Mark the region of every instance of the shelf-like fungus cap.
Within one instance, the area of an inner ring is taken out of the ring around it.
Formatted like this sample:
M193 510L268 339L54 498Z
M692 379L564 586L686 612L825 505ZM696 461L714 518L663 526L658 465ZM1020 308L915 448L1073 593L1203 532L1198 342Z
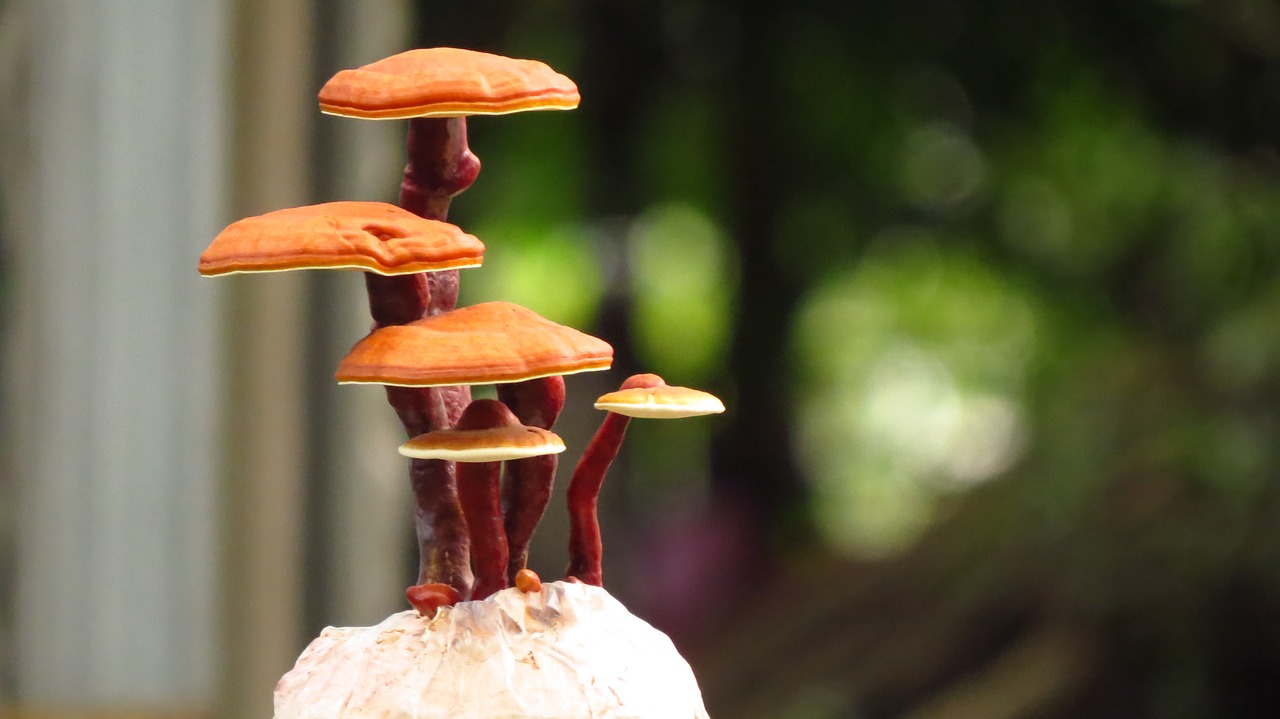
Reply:
M359 68L340 71L319 91L319 102L322 113L370 119L395 119L513 113L527 110L574 109L579 103L578 89L570 79L556 72L544 63L455 48L431 48L406 51Z
M416 436L399 446L399 454L416 459L439 459L457 462L498 462L559 453L565 451L565 444L559 436L547 430L519 424L512 426L478 429L444 429Z
M721 413L725 411L723 403L716 397L706 392L685 387L662 385L652 387L638 387L611 392L598 398L594 406L597 409L637 418L681 418Z
M404 386L440 386L501 383L610 368L614 351L607 342L551 321L526 308L506 302L490 302L467 307L404 324L380 328L358 342L340 363L335 377L339 383L365 383Z
M279 210L235 222L221 232L200 257L199 272L207 277L238 272L270 272L300 269L359 269L386 275L405 274L480 266L485 249L481 241L448 223L423 218L388 203L348 201L327 203Z

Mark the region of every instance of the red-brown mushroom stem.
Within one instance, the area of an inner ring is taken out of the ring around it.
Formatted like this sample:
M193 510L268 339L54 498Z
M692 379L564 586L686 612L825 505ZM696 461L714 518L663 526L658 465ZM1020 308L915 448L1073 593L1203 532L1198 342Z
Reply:
M451 198L470 186L480 171L480 161L468 149L465 118L417 118L410 120L407 143L408 158L400 193L400 206L424 218L446 221ZM450 462L414 459L410 467L411 481L415 493L417 534L420 551L419 583L448 582L464 596L470 593L467 536L457 496L454 471ZM391 276L366 273L366 287L375 327L412 322L428 314L445 312L455 307L458 288L458 270ZM396 411L410 437L451 426L471 398L467 387L419 388L388 388L388 401Z
M471 544L471 556L475 577L472 599L483 599L507 586L508 548L501 509L499 479L502 462L457 462L457 479L458 493ZM505 405L496 400L483 399L472 402L463 413L456 426L457 430L473 430L520 425L519 421Z
M505 476L502 487L502 504L509 554L507 578L514 583L517 574L527 566L529 543L550 501L559 455L549 454L524 459L507 461L504 468ZM565 384L562 375L514 383L500 384L497 388L498 397L523 424L550 430L558 418L565 401Z
M522 424L550 430L557 420L565 403L566 395L565 381L562 375L546 377L496 385L496 389L499 400L509 408Z
M445 221L452 198L469 187L480 172L480 161L470 150L467 143L466 121L464 117L416 118L410 120L407 141L407 160L399 195L399 206L426 219ZM366 273L366 284L374 320L380 326L409 323L424 316L450 310L456 305L458 286L458 269L438 272L390 276Z
M620 449L631 418L609 412L583 454L571 478L567 494L570 525L569 552L570 557L565 576L575 577L587 584L602 586L602 557L603 547L598 518L598 496L608 469Z
M419 583L443 583L453 587L462 597L470 596L473 584L469 532L462 506L454 463L435 459L413 459L410 465L410 483L415 498L414 517L419 553Z
M587 447L574 470L567 492L570 526L569 553L570 559L566 574L587 584L602 586L602 557L603 547L598 518L598 496L608 469L619 452L630 420L627 416L609 412ZM660 386L666 383L654 374L636 374L624 381L620 390Z
M508 553L500 504L500 462L468 462L457 464L458 495L466 521L475 580L471 598L482 599L507 586L506 569L508 562Z

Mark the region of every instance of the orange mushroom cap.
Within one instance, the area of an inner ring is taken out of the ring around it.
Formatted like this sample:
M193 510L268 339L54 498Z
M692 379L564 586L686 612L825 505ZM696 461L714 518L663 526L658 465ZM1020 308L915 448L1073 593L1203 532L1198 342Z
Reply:
M199 270L202 275L211 276L240 272L268 272L301 269L361 269L385 275L403 274L480 266L485 249L482 242L451 224L423 218L390 204L378 202L333 202L279 210L237 221L222 231L200 257Z
M573 109L579 104L579 92L574 82L539 61L516 59L475 51L443 47L407 51L361 67L338 72L319 92L320 109L323 113L370 119L394 119L512 113L526 110Z
M359 341L340 363L335 376L339 383L367 383L404 386L439 386L501 383L610 368L613 350L607 342L551 321L526 308L506 302L488 302L404 324L380 328Z

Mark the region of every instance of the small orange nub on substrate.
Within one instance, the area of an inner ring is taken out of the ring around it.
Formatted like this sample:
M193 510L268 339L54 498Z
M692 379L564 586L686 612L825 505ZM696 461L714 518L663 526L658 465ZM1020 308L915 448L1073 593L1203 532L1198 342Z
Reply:
M514 582L517 589L524 593L535 593L540 592L542 588L542 584L538 575L530 569L525 568L518 571L514 578Z
M456 589L446 584L438 583L429 583L409 587L406 591L406 598L413 607L424 617L432 617L441 606L452 606L458 603L461 597Z

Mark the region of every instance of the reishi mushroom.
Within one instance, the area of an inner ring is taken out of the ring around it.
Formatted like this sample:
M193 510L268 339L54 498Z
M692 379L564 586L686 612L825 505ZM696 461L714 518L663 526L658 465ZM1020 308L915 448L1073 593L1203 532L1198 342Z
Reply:
M516 59L465 49L439 47L410 50L358 68L338 72L319 92L322 113L371 119L395 119L505 114L527 110L574 109L579 103L578 89L572 81L539 61Z
M386 385L389 398L414 400L422 387L522 382L576 372L607 369L612 363L612 347L602 340L548 320L520 306L502 302L489 302L459 309L406 324L379 328L358 342L340 363L335 376L340 383L374 383ZM456 468L448 460L414 458L409 469L415 494L420 553L419 583L442 582L454 584L463 596L471 594L468 537L456 483ZM411 401L392 402L414 436L452 426L454 418L444 402L462 396L438 394L426 408ZM507 512L526 519L515 528L525 547L532 532L526 518L536 509L520 504ZM525 386L536 394L550 392L555 382ZM552 477L536 473L532 482L550 485ZM418 412L434 413L435 418L419 416ZM531 396L523 404L535 404ZM545 405L547 396L537 401Z
M465 116L480 114L504 114L532 110L563 110L576 108L580 99L577 87L571 80L538 61L509 58L493 54L454 48L430 48L405 51L358 68L339 71L321 88L318 97L322 113L362 119L409 119L408 160L401 187L400 206L428 218L445 220L451 198L470 186L480 171L480 162L468 147ZM428 305L419 316L430 311L444 311L456 305L457 276L447 274L432 278L434 286L428 291L401 281L371 280L370 292L392 291L427 295Z
M595 404L609 413L575 469L568 491L571 528L569 573L563 581L544 583L526 566L529 540L547 505L563 440L550 432L565 401L565 374L609 368L613 353L609 344L508 303L493 302L457 309L458 269L480 265L484 244L445 221L451 199L474 182L481 164L468 148L465 115L576 108L579 94L573 82L541 63L449 48L411 51L335 75L318 96L323 113L375 119L409 118L408 155L398 207L374 202L338 202L283 210L236 222L221 233L200 258L202 275L340 267L364 270L374 330L354 346L335 373L341 383L380 383L410 438L399 450L409 458L420 556L418 581L404 593L413 610L397 613L373 628L324 629L275 688L275 719L476 719L614 717L707 719L695 679L666 636L630 614L601 587L601 543L595 504L607 468L617 455L630 417L683 417L724 411L723 405L709 394L668 385L656 375L635 375ZM470 401L469 384L497 384L498 400Z
M505 405L498 400L482 399L470 403L454 428L434 431L411 439L399 448L400 455L418 459L442 459L457 463L457 487L468 529L475 580L472 598L483 599L508 585L508 547L500 501L500 472L501 462L563 452L566 446L557 435L544 429L523 425Z
M364 66L337 72L317 95L322 113L369 119L408 119L407 159L399 194L399 206L424 218L445 221L452 198L471 186L482 166L467 144L466 114L503 114L525 110L570 109L579 104L576 84L542 63L453 48L409 50ZM404 324L455 308L460 278L454 269L424 275L365 275L371 311L377 327ZM459 535L458 508L452 501L453 468L446 461L413 460L409 471L415 491L419 544L423 549L419 582L430 582L433 560L426 555L427 547L438 543L436 534L455 541ZM387 397L410 436L451 425L471 397L465 385L408 389L388 386ZM466 546L453 546L447 553L455 559L448 581L467 589L457 561L466 553Z
M429 317L408 324L379 328L358 342L340 362L335 375L338 383L367 383L411 387L505 383L610 368L614 351L608 343L579 331L547 320L531 310L507 302L487 302Z
M360 269L384 275L394 275L476 267L483 261L484 245L476 238L445 222L426 219L388 203L345 201L283 209L236 221L219 233L201 256L198 268L202 275L211 276L244 272L272 272L302 269Z
M624 381L618 392L603 395L596 403L596 409L606 409L608 413L575 467L568 489L570 529L569 551L570 559L566 574L588 584L601 586L603 578L602 561L603 546L597 514L598 496L608 469L619 452L631 417L678 418L724 412L724 405L711 394L682 387L668 386L662 378L653 374L636 374Z

